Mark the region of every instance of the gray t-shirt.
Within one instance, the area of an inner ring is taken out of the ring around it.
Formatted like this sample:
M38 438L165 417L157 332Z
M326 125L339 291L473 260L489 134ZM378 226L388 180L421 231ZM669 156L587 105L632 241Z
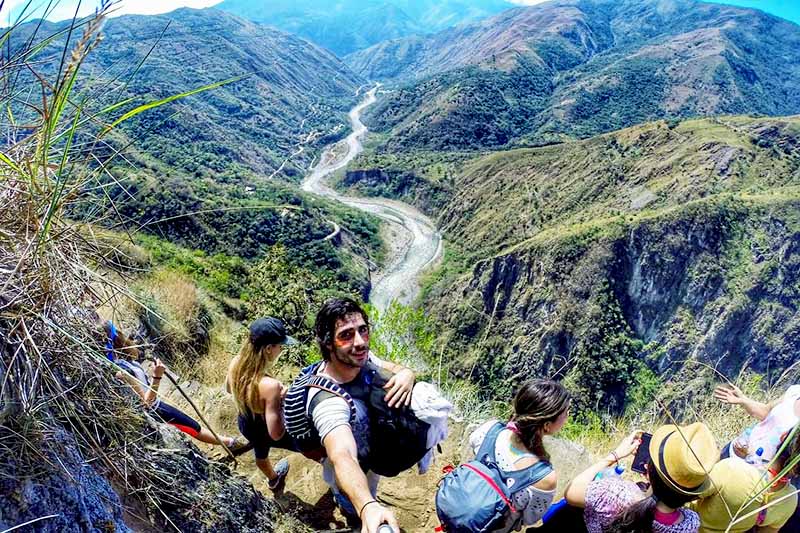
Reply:
M322 442L329 433L336 428L343 425L350 425L350 409L348 404L342 397L335 396L325 399L318 403L311 414L313 422ZM358 457L366 457L369 451L368 439L369 425L367 407L362 401L354 399L356 414L355 424L352 428L358 451ZM379 367L385 366L383 361L370 353L368 361ZM340 383L326 372L327 365L323 364L317 373L326 377L335 382ZM307 402L309 406L314 396L321 390L312 387L309 391Z

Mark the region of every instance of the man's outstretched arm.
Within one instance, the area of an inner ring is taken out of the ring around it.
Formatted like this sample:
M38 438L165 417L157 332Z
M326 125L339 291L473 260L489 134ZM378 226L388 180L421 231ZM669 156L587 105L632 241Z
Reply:
M366 476L359 465L357 458L357 447L350 425L341 425L332 430L325 436L323 443L330 461L332 462L338 486L345 494L353 505L362 522L362 533L376 533L381 524L386 523L393 527L395 531L400 531L393 513L375 500L370 492Z

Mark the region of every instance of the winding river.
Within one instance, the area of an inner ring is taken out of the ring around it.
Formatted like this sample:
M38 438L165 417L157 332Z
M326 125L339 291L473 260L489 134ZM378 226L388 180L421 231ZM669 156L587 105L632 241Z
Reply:
M301 186L304 191L330 198L352 207L371 213L390 225L393 231L389 232L397 242L386 242L388 249L397 251L381 271L373 275L370 302L383 312L394 299L403 304L411 303L420 293L419 277L424 270L439 260L442 254L442 238L432 221L417 209L401 202L382 198L371 198L347 196L339 193L327 185L326 178L336 171L347 166L363 148L361 140L368 130L360 119L363 110L375 102L378 86L366 92L362 101L351 110L349 115L352 131L344 141L326 147L320 161L306 177Z

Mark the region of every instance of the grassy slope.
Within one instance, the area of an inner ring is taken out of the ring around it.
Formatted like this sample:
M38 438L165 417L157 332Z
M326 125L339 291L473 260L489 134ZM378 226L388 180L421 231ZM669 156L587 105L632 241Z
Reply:
M679 362L688 358L707 362L730 374L749 366L773 379L793 361L798 327L792 311L797 305L800 186L800 120L726 117L671 124L656 122L565 145L495 153L456 163L448 199L435 211L450 243L443 267L428 280L425 302L443 327L442 334L460 355L453 368L464 377L474 365L473 377L501 396L508 393L520 376L570 370L598 346L605 346L611 330L593 333L592 324L602 324L601 317L620 317L608 326L658 375L690 377L704 374ZM636 379L607 384L622 403L625 388L634 386ZM671 398L684 406L694 400L681 389ZM623 360L612 375L625 374Z

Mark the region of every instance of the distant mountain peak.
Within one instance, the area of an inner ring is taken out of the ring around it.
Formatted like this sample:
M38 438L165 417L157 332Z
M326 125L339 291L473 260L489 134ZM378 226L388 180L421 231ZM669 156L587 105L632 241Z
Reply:
M333 3L321 0L297 0L293 1L225 0L216 7L255 21L275 26L300 36L327 48L341 56L366 48L379 42L408 36L429 34L451 26L483 18L515 6L505 0L343 0Z

